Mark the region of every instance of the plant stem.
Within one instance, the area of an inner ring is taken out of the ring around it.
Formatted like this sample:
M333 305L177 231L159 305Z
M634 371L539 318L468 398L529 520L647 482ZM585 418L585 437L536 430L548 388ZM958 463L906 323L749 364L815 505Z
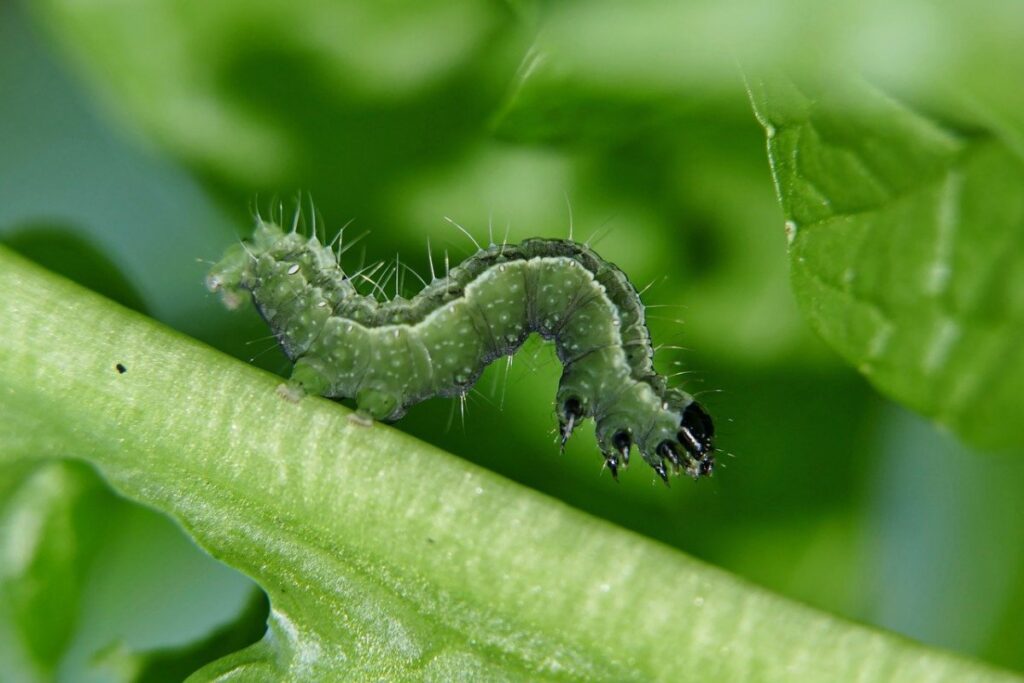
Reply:
M237 659L238 668L308 680L336 677L439 678L449 677L666 681L1014 681L1014 676L839 619L777 597L681 553L565 506L380 424L365 428L349 420L345 408L315 397L292 404L274 392L279 380L54 276L0 248L0 330L0 459L74 457L91 462L122 494L172 515L211 554L254 578L271 597L270 637Z

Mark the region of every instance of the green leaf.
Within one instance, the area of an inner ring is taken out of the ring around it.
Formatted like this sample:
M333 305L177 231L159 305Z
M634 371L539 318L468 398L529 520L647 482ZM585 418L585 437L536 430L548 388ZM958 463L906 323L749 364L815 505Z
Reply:
M862 83L802 90L789 81L777 78L753 82L750 94L768 134L769 157L786 217L793 285L805 315L824 338L884 393L949 427L975 444L991 448L1024 446L1020 392L1024 382L1024 174L1024 163L1000 138L982 131L952 130Z
M970 3L892 3L844 1L786 0L771 3L739 0L677 2L673 0L593 1L549 3L530 53L526 57L497 120L499 133L515 140L590 141L633 135L651 122L669 120L681 111L720 104L741 86L737 63L813 76L836 67L860 74L953 116L979 119L1006 136L1018 150L1024 150L1024 88L1014 87L1024 66L1024 53L1018 48L1024 38L1024 6L999 0L980 0Z
M85 576L102 536L105 519L114 505L114 499L89 466L74 462L41 463L15 460L2 463L3 479L16 474L19 484L5 499L0 516L0 613L9 623L17 642L5 647L19 647L28 679L51 675L68 645L79 615L80 598ZM25 472L25 465L31 465L31 471Z
M171 514L213 555L255 578L271 599L268 635L260 643L212 666L194 680L236 675L251 680L482 680L847 680L1012 681L1017 677L842 621L767 593L658 544L601 522L381 425L365 427L348 420L346 410L326 400L282 401L274 390L279 380L127 311L0 250L0 313L7 334L0 356L0 461L73 455L93 463L123 494Z
M181 647L168 648L139 652L129 651L123 643L118 643L99 653L96 659L99 666L118 675L118 679L127 683L176 683L186 679L200 667L258 641L265 634L268 609L267 595L256 589L236 618L197 641Z

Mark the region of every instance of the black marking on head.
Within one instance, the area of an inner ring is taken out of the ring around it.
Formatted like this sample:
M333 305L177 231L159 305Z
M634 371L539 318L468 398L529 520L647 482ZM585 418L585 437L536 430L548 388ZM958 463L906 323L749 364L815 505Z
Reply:
M714 448L713 444L714 428L711 418L698 402L694 401L686 406L682 413L680 427L677 437L680 443L694 462L689 464L687 468L688 473L695 477L711 475L714 465Z
M127 368L122 363L118 363L114 366L119 374L124 374L127 372Z
M695 401L689 404L683 412L682 419L682 426L688 428L692 434L700 440L709 443L714 435L714 427L712 419L699 403Z

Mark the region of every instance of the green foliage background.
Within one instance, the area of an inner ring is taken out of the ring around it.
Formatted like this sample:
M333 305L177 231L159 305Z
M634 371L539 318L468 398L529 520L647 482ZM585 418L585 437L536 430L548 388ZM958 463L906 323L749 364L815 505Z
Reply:
M1010 3L983 2L969 11L945 4L696 2L545 3L121 2L90 4L49 0L27 9L9 2L0 8L0 238L47 267L202 341L275 372L287 369L254 313L228 314L201 287L206 264L249 227L251 211L308 191L331 230L353 218L371 259L400 258L426 274L426 243L458 260L473 247L441 219L449 215L477 235L568 236L571 204L573 229L648 290L654 340L687 349L660 351L657 363L702 397L719 424L724 466L712 480L665 489L638 466L613 485L585 431L558 458L550 405L559 370L550 351L538 345L486 376L470 399L464 428L447 401L428 401L403 420L399 428L508 478L816 607L1017 670L1024 670L1024 438L1019 418L1024 402L1021 154L1024 149L1023 14ZM23 662L26 679L124 680L146 670L137 653L185 646L244 614L234 634L263 619L245 578L202 556L165 518L116 497L84 466L14 464L0 472L3 525L0 660ZM927 297L928 271L945 248L954 275L943 297ZM951 323L961 332L954 354L927 363L932 342ZM41 540L27 565L16 552L28 519ZM962 229L942 248L940 213L952 206ZM885 320L908 332L875 349ZM88 664L100 648L103 667Z

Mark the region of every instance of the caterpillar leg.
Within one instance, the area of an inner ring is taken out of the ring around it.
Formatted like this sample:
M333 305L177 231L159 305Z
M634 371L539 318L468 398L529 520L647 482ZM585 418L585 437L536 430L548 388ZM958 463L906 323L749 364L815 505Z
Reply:
M629 422L621 414L603 415L596 425L595 432L599 447L604 458L606 467L617 481L619 470L628 467L630 460L630 452L633 446L632 428L628 426Z
M363 427L372 427L374 422L373 417L366 413L358 409L357 411L349 414L348 419L353 424Z
M564 397L559 397L556 407L559 422L560 444L563 453L568 440L577 426L585 419L587 412L584 402L578 397L574 395Z
M400 398L394 392L372 386L361 388L356 395L357 413L367 417L371 420L393 420L400 415Z
M291 402L296 403L307 394L318 395L326 394L331 386L325 374L319 368L317 363L301 358L296 361L288 381L278 386L277 393L283 398Z
M283 382L277 386L276 393L285 400L291 403L297 403L304 397L305 393L300 387L290 382Z
M567 441L572 434L575 427L590 415L589 402L581 398L569 387L560 391L556 411L558 415L561 447L563 452ZM617 482L619 469L628 466L632 438L627 428L611 430L606 438L602 433L602 423L597 428L598 439L605 461L605 466Z

